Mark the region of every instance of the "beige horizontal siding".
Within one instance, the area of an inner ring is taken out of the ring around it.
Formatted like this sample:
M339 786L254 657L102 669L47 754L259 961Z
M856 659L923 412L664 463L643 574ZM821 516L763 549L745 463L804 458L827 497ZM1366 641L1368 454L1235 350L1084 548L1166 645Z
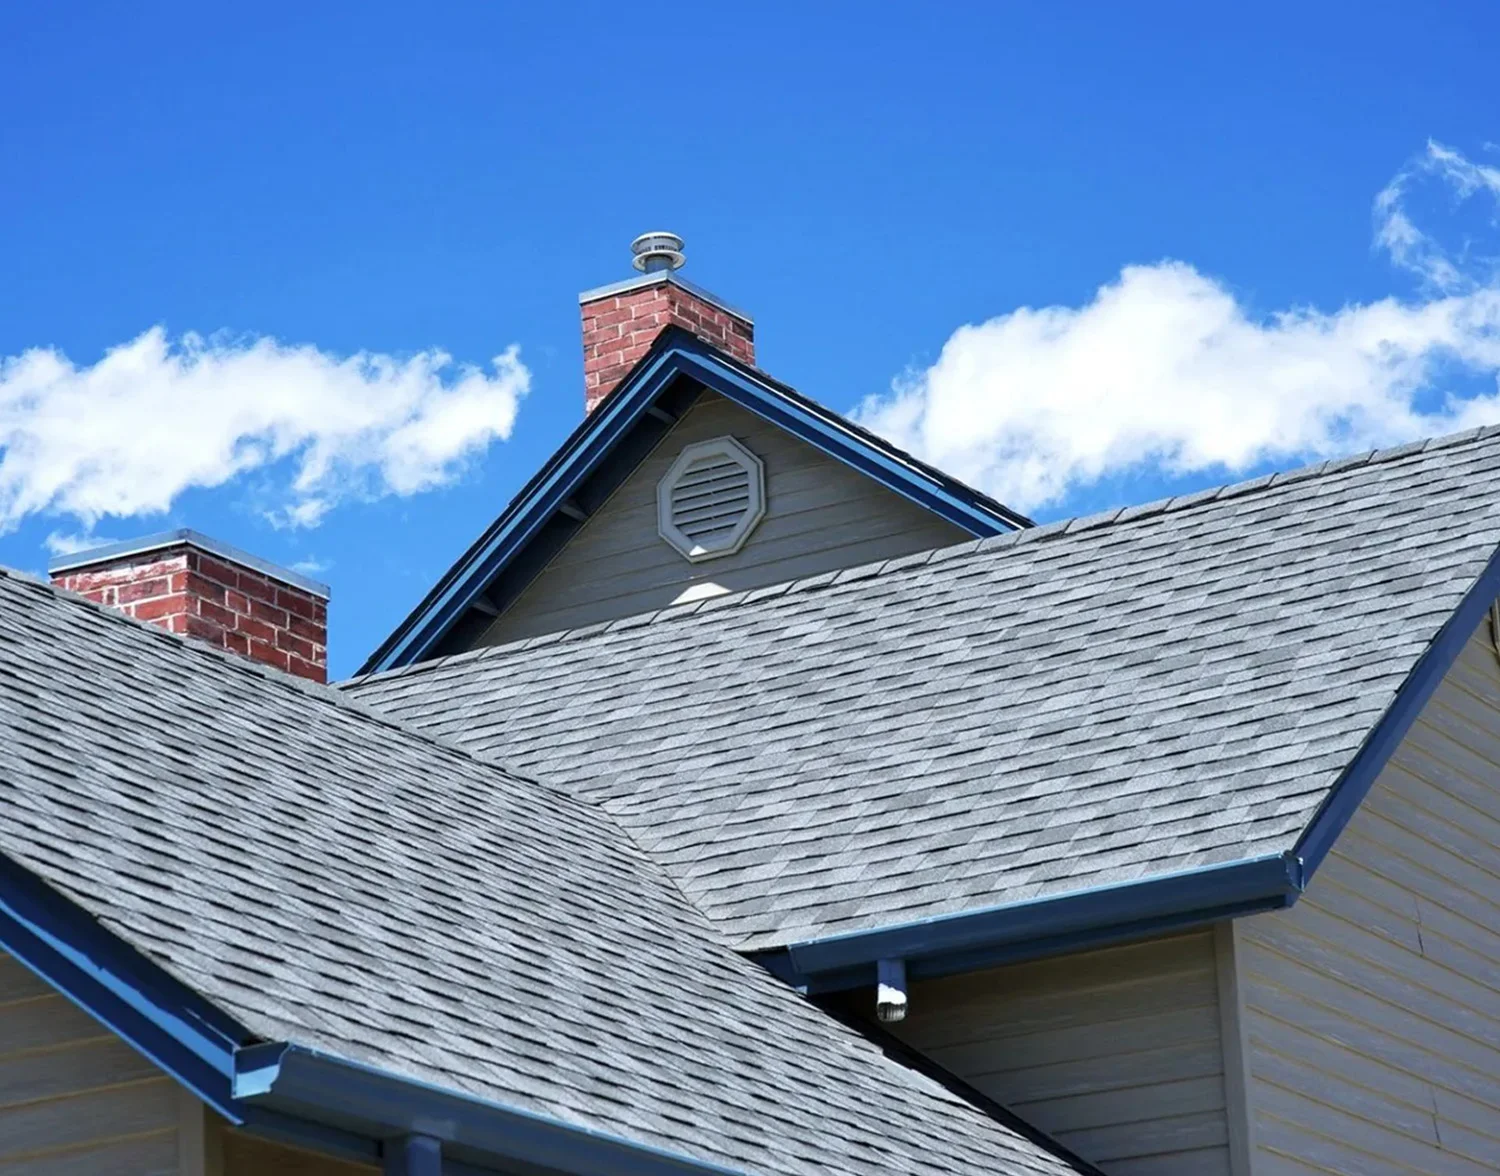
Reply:
M1203 932L919 983L912 988L910 1016L894 1029L911 1045L1115 1176L1228 1176L1229 1168L1216 957L1212 933Z
M664 439L494 623L482 640L487 645L660 609L689 593L744 590L961 542L968 534L722 397L705 392ZM763 461L766 481L766 514L744 547L733 556L692 564L662 540L657 531L656 486L685 445L722 436L733 436Z
M1241 921L1239 963L1248 1039L1249 1101L1256 1147L1255 1176L1316 1172L1371 1176L1472 1176L1500 1171L1500 668L1486 622L1472 640L1321 867L1301 902L1293 909Z
M222 1128L218 1146L218 1170L209 1172L206 1176L330 1176L378 1176L379 1167L349 1162L317 1154L248 1135L232 1129Z
M178 1138L179 1096L175 1083L139 1054L34 976L13 958L0 953L0 1176L153 1176L179 1172Z

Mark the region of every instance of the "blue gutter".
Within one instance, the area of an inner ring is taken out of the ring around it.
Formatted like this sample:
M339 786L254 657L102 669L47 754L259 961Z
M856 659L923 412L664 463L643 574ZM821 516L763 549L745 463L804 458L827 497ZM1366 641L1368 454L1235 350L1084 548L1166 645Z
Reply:
M1496 551L1413 667L1390 704L1289 851L1280 854L1173 873L1055 896L806 941L753 955L756 960L780 978L813 994L872 985L881 960L905 959L909 975L928 978L1115 943L1293 905L1500 594L1500 551Z
M447 1172L449 1158L520 1165L576 1176L746 1176L742 1172L536 1113L403 1077L297 1045L269 1044L241 1051L234 1083L235 1099L300 1118L316 1113L319 1119L352 1131L381 1138L422 1135L440 1143Z
M0 853L0 948L195 1094L230 1123L262 1135L367 1163L379 1157L384 1141L414 1135L442 1141L444 1176L529 1165L567 1176L744 1176L739 1172L517 1108L508 1107L286 1043L252 1044L252 1033L170 975L24 867Z
M101 926L97 921L12 860L0 854L0 945L33 973L125 1040L234 1124L244 1121L228 1097L236 1047L250 1035L205 1001Z
M455 563L420 604L365 662L358 674L386 671L422 660L483 593L504 567L521 551L677 377L685 375L943 517L975 537L988 537L1029 525L1029 521L880 442L812 401L758 379L684 331L674 328L663 334L655 351L648 354L615 393L606 398L514 500L493 526Z
M816 994L873 984L879 960L903 959L910 978L925 978L988 967L1025 958L1069 952L1292 905L1304 887L1303 867L1296 854L1286 853L1172 873L1043 898L796 943L755 957L761 964L790 983Z

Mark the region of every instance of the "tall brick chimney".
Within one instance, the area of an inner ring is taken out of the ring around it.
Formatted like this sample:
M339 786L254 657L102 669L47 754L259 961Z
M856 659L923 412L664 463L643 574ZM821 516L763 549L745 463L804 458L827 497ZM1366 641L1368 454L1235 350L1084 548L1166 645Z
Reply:
M676 272L684 263L682 239L670 233L647 233L632 242L633 265L642 275L580 294L584 359L586 413L592 411L618 384L648 350L658 334L669 325L679 326L747 364L754 364L753 320L712 294L681 279Z
M93 549L52 561L49 570L53 584L171 632L194 637L262 663L321 683L327 679L327 586L189 530L184 529Z

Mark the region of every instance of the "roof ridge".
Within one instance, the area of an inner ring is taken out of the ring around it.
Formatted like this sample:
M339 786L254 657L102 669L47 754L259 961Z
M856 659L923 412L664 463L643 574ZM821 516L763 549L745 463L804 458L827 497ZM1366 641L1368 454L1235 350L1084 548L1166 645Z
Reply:
M1047 541L1201 507L1230 498L1268 492L1295 483L1490 439L1500 434L1499 423L1325 460L1312 464L1084 516L1076 516L997 535L756 588L744 589L622 618L488 646L340 681L332 687L342 690L430 671L470 660L504 656L546 645L584 640L622 629L640 627L775 596L818 590L840 584L905 572L937 562L988 553L1008 547Z
M29 589L49 594L65 604L90 610L109 621L137 629L195 655L217 661L229 669L257 676L268 682L348 712L490 770L498 770L515 781L545 790L572 803L609 816L604 808L545 781L517 771L493 759L478 754L453 741L395 717L380 708L368 704L333 683L317 683L183 634L173 633L58 586L28 572L0 565L0 580L11 580ZM618 820L608 817L618 827Z

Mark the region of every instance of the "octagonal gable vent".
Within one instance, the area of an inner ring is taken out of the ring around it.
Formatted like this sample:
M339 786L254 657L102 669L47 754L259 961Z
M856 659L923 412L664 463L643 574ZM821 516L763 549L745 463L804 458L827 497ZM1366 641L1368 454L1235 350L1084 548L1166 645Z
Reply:
M764 475L761 461L732 437L724 437L687 445L658 484L658 519L660 535L686 559L696 562L729 555L740 549L764 514Z

